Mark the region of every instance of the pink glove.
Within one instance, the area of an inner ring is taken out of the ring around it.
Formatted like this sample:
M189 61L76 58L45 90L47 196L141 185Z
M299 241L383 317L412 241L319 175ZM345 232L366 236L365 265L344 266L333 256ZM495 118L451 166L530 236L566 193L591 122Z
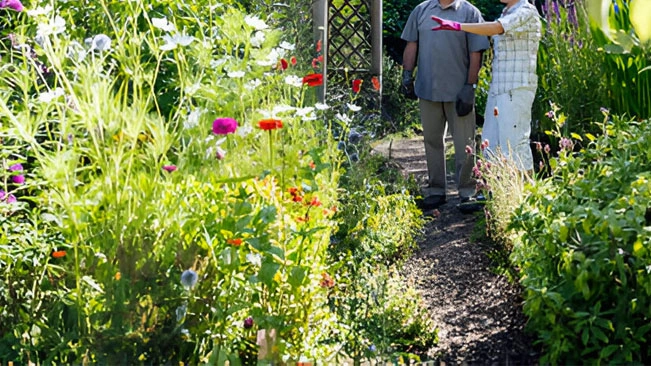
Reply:
M435 16L430 17L435 21L439 23L440 23L440 25L432 28L433 31L444 30L461 31L461 25L460 23L439 18Z

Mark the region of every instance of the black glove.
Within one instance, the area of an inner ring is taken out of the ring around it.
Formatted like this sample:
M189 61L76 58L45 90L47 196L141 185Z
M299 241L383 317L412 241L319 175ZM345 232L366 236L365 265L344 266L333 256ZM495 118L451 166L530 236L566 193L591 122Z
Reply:
M404 96L408 99L415 100L419 98L415 95L414 87L414 82L412 72L413 71L403 70L403 75L401 87L401 91Z
M456 104L455 105L458 116L465 116L469 114L473 109L475 101L475 91L473 85L469 84L465 84L460 91L457 96Z

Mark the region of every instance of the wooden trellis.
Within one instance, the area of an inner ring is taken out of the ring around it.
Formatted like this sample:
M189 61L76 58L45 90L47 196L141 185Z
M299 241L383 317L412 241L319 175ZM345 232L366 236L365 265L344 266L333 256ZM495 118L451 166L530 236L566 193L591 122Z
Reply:
M314 0L313 9L315 41L321 40L325 51L323 55L324 76L331 72L341 72L345 69L354 74L361 75L377 76L381 83L382 71L382 0ZM325 84L321 94L325 98Z

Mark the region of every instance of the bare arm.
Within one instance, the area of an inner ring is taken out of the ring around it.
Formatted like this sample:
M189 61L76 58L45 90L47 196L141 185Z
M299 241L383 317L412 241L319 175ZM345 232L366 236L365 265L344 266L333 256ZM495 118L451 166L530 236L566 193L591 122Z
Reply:
M403 53L403 70L413 71L416 65L416 58L418 46L418 42L407 42L406 46Z
M467 80L467 84L476 84L478 80L478 74L481 67L481 60L482 52L470 52L469 56L469 66Z
M470 33L487 36L491 36L500 34L504 33L504 29L501 23L496 21L491 22L477 23L461 23L460 25L462 30Z

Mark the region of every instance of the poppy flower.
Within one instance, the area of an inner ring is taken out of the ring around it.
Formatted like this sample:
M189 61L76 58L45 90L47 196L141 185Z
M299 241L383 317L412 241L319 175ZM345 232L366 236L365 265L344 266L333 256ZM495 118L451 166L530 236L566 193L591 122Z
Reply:
M322 48L322 40L319 39L316 44L316 52L321 52Z
M283 127L282 121L278 119L263 119L258 122L258 125L260 129L269 131L271 130L278 129Z
M381 87L379 80L377 76L373 76L371 79L371 80L374 90L379 91Z
M60 258L65 257L66 253L64 250L59 250L61 251L55 251L51 254L53 258Z
M219 135L226 135L235 132L238 126L238 122L232 118L218 118L214 120L212 129L214 134Z
M311 87L319 86L323 84L323 75L314 73L313 74L309 74L303 77L303 83L306 84Z
M288 61L283 58L280 61L280 67L282 70L286 70L288 67L289 66Z
M297 58L294 56L293 55L290 59L290 64L291 62L292 66L296 66L297 62Z
M242 243L242 239L238 238L233 238L235 239L229 239L227 240L227 244L235 246L240 246Z
M363 81L364 80L358 79L354 79L352 82L352 89L355 94L359 93L361 89L361 85Z

